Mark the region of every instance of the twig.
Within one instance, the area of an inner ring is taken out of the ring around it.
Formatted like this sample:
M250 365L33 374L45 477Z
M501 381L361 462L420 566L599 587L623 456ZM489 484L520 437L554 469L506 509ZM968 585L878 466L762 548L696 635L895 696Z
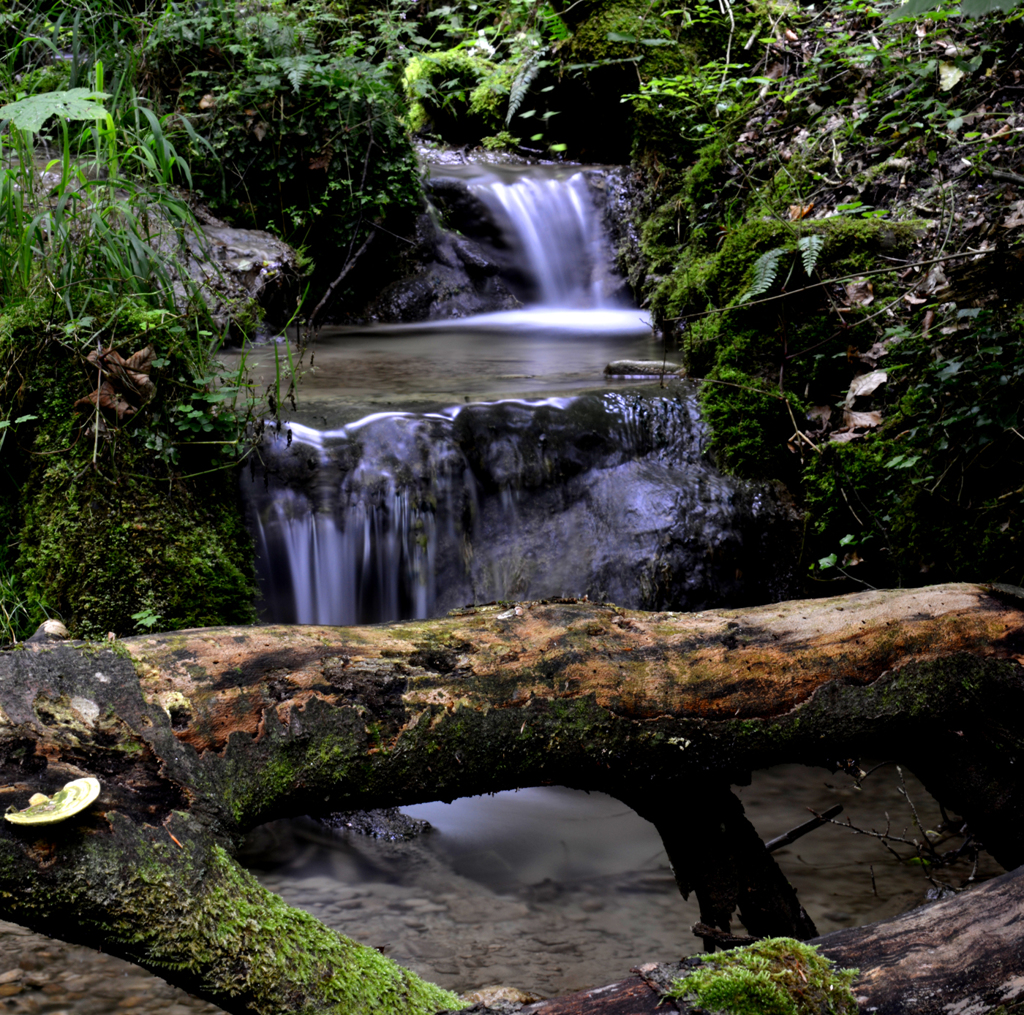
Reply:
M978 171L995 179L1020 185L1024 185L1024 176L1007 170L1002 170L991 167L983 163L974 166Z
M699 922L691 926L692 933L708 942L709 941L725 949L753 944L762 939L757 937L732 935L704 923Z
M772 839L765 843L766 850L771 853L793 842L831 820L843 812L842 804L836 804L820 814L815 814L812 819Z
M347 262L340 273L328 288L326 292L309 317L307 326L311 328L320 311L329 303L336 289L355 265L369 246L376 235L376 230L371 230L362 244L352 257Z
M805 433L801 431L795 420L791 405L788 398L784 398L785 403L795 430L794 436L798 437L804 441L814 450L820 455L822 451Z

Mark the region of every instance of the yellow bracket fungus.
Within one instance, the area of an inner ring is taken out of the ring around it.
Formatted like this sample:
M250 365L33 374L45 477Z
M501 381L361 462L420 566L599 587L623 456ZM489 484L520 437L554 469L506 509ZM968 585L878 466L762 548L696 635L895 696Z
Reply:
M51 798L39 793L34 794L29 801L29 806L22 810L9 810L3 815L8 822L24 825L46 825L60 822L82 811L98 798L100 790L99 781L91 776L69 782Z

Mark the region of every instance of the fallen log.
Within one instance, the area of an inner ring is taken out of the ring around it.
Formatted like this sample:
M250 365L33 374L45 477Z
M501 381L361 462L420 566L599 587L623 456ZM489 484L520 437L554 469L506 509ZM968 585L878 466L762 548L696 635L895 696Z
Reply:
M34 792L50 794L72 779L95 776L102 785L98 802L61 825L24 828L0 821L0 917L130 959L232 1012L435 1012L455 999L377 954L344 939L266 891L231 858L246 830L271 818L405 804L552 783L612 793L657 820L682 890L697 892L703 921L726 932L734 908L765 932L808 930L728 789L755 768L786 762L834 766L858 755L884 754L908 765L948 807L960 813L1005 867L1024 863L1024 737L1015 719L1024 703L1024 592L1006 586L951 585L697 614L648 614L585 602L561 601L468 609L439 620L345 629L268 627L208 629L134 638L111 645L34 645L0 653L0 799L23 809ZM733 850L739 873L716 866L716 846ZM686 836L679 835L684 795L709 809L686 807Z

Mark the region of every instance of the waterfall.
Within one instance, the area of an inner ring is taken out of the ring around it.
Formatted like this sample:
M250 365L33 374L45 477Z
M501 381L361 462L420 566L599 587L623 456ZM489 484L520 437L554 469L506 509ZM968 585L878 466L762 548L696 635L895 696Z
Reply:
M601 224L583 173L576 173L566 179L526 176L507 182L495 175L470 180L469 188L491 212L510 246L518 253L523 269L535 288L537 302L542 306L589 308L603 307L602 277L607 271L610 258Z
M690 609L779 598L788 571L789 519L772 493L722 476L704 454L705 437L693 388L563 394L599 384L610 347L648 348L652 339L637 310L608 306L611 259L585 173L446 166L430 188L453 221L449 236L469 238L522 280L528 309L338 334L337 344L362 349L308 380L305 398L322 389L333 369L335 390L351 391L353 374L363 372L368 400L379 406L386 398L377 382L393 384L398 400L467 402L441 411L376 411L342 427L317 429L292 423L269 427L259 462L242 481L257 552L263 616L272 621L348 625L435 616L472 602L581 596L646 609ZM483 402L462 392L488 390L502 376L528 396ZM474 250L452 245L459 258L473 264ZM322 346L316 352L318 371L329 354ZM454 378L446 389L438 374Z
M272 435L246 491L257 540L259 574L267 618L282 622L350 624L432 616L474 602L576 595L641 608L699 609L717 603L772 599L774 575L785 571L787 518L762 491L720 475L702 455L703 430L692 393L670 397L642 392L611 392L574 397L470 404L440 413L378 413L336 431L319 432L295 425Z

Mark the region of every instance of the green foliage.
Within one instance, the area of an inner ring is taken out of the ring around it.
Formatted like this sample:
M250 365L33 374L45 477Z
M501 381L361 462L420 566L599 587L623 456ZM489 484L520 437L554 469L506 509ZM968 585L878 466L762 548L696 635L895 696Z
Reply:
M833 963L819 954L816 948L788 938L767 938L752 945L701 957L701 964L683 978L676 980L667 996L709 1011L741 1015L855 1015L859 1008L850 988L858 970L837 970Z
M250 12L215 1L197 12L168 8L146 40L145 68L163 102L190 111L203 142L190 147L194 183L217 213L238 224L272 230L295 246L305 247L317 267L310 298L314 304L337 271L336 259L357 247L374 223L389 219L398 228L420 203L419 171L401 118L405 111L391 59L371 63L367 56L382 56L363 37L362 29L330 39L327 28L343 31L345 23L301 17L292 12Z
M1024 549L1017 536L1022 518L1018 477L1024 473L1024 438L1019 436L1024 396L1024 327L1019 319L1005 325L990 316L970 311L958 320L971 326L938 340L897 328L888 334L894 345L887 359L886 424L882 431L855 442L829 446L809 462L804 477L806 500L820 546L856 547L860 558L854 576L878 586L956 579L1020 582L1024 579Z
M753 277L750 287L738 297L738 302L743 303L768 291L776 280L780 260L787 251L785 247L776 247L762 254L755 262L753 268Z
M103 61L85 62L85 50L105 40L82 35L87 18L78 18L69 39L78 68L66 78L28 69L19 81L46 89L38 94L16 93L4 109L6 133L0 136L0 507L5 535L0 560L0 638L23 637L45 616L60 615L76 635L133 631L139 614L175 627L252 619L253 580L250 543L237 507L235 482L227 468L249 447L242 434L253 403L241 378L222 383L211 356L221 340L201 293L183 264L188 245L198 240L199 228L176 186L192 179L176 145L197 140L186 120L158 116L140 102L122 74L105 90ZM6 56L8 68L30 59L27 45ZM98 365L108 353L132 362L124 368ZM36 153L44 142L55 156L40 166ZM192 473L206 473L200 489Z
M512 116L502 116L508 104L513 81L513 71L509 66L496 64L478 51L461 46L446 51L423 54L412 59L406 66L402 81L405 92L410 102L409 125L411 130L421 130L432 124L447 137L459 134L474 136L485 130L499 131Z
M49 118L55 116L67 120L107 120L109 113L99 100L110 99L110 94L93 91L87 88L76 88L64 91L47 91L37 94L30 94L24 98L0 107L0 119L8 118L15 128L37 134Z

